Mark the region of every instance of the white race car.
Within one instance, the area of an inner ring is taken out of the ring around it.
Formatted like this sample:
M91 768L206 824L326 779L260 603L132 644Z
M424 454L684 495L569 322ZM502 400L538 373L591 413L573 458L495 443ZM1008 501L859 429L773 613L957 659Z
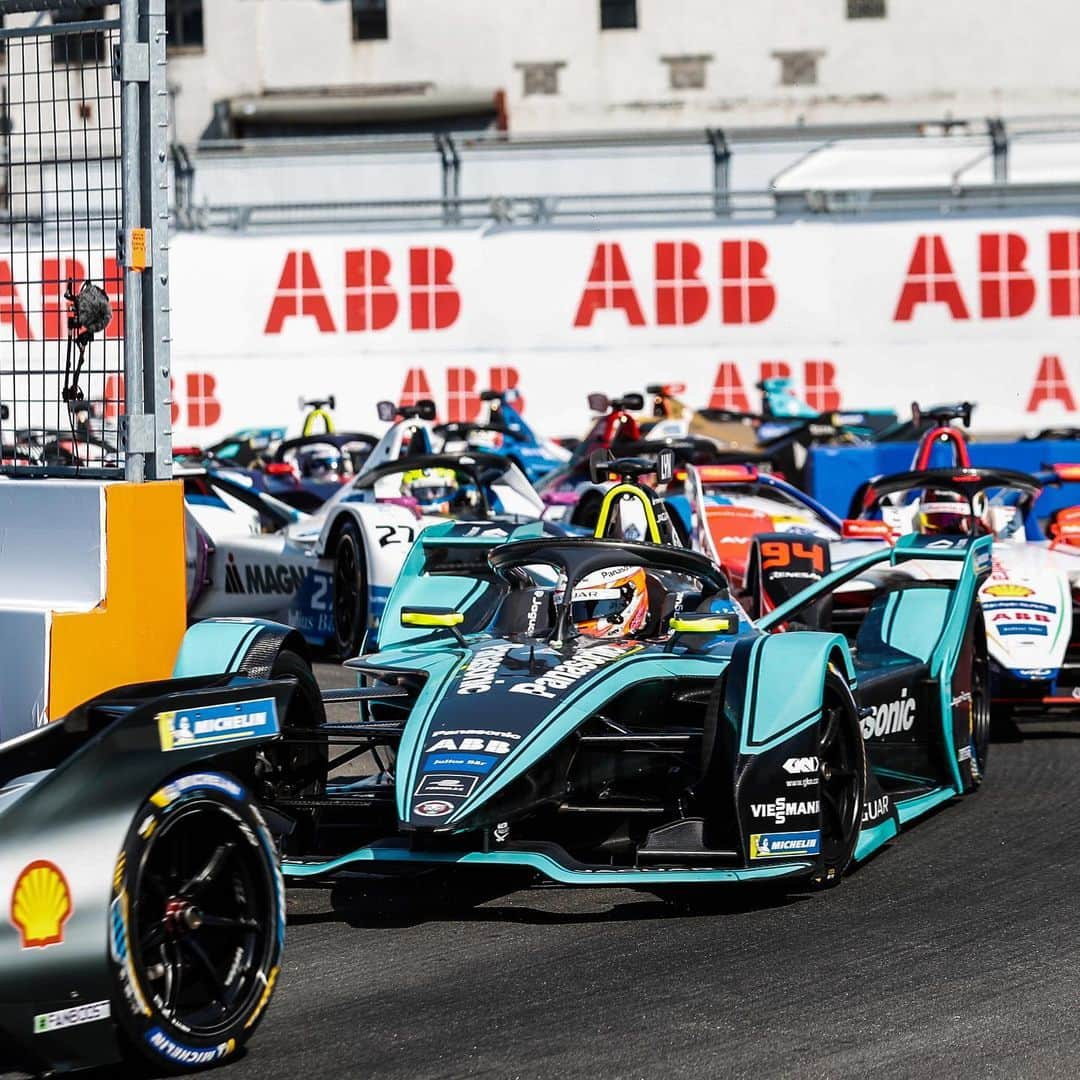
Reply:
M194 619L216 616L272 617L297 627L309 641L350 657L360 652L367 629L377 627L385 602L411 547L426 526L448 520L474 522L485 529L510 527L542 518L546 507L520 470L505 457L479 452L457 455L433 454L427 418L411 414L392 426L368 458L361 473L311 515L305 515L269 497L245 487L240 476L195 469L183 475L188 516L187 537L189 616Z

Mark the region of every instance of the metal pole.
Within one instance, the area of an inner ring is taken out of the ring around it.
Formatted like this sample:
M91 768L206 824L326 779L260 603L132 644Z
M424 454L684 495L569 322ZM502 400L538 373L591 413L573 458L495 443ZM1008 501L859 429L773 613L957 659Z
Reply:
M711 146L713 159L714 209L715 217L723 216L727 210L730 185L729 165L731 156L730 146L722 129L706 129L706 134Z
M149 479L166 479L172 476L170 291L169 283L168 133L169 117L169 93L166 75L166 43L165 0L144 0L146 37L149 47L149 79L142 135L144 166L141 170L142 205L146 207L151 228L152 257L144 296L143 319L146 330L143 371L147 411L154 420L154 446L146 471Z
M142 273L130 267L126 249L133 230L141 226L140 141L140 84L128 69L130 54L137 51L139 42L139 0L120 0L121 139L122 201L122 235L120 243L124 266L125 321L124 330L125 408L124 423L125 474L128 481L141 482L145 477L145 463L143 450L132 450L132 445L142 446L141 441L133 437L140 427L145 409L143 376Z
M988 133L992 143L993 165L993 178L995 184L1006 184L1008 180L1008 164L1009 140L1005 124L1002 118L994 117L987 120Z

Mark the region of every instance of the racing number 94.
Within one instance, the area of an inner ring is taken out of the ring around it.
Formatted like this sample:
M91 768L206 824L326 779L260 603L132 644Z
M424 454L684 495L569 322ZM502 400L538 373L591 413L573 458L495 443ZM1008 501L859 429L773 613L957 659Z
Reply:
M763 570L780 569L790 566L793 561L809 562L818 573L824 575L826 571L824 547L816 545L778 540L762 541L760 548Z

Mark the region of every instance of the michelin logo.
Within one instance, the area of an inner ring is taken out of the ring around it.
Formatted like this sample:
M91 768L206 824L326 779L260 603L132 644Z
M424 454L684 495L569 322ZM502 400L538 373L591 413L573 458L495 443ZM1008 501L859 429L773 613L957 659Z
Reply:
M166 752L200 746L237 742L256 737L275 735L279 730L275 701L271 698L247 702L160 713L156 717L162 751Z
M754 834L750 835L750 856L752 860L770 858L807 856L820 854L820 831L814 830L801 832Z

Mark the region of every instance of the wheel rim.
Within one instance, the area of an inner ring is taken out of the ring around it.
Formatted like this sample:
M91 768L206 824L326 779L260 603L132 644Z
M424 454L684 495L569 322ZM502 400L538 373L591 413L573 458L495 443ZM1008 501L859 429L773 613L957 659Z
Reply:
M198 801L182 808L152 835L141 862L131 924L133 955L141 979L162 1018L195 1038L216 1039L249 1014L264 991L267 965L272 946L270 898L276 894L266 867L267 856L244 822L225 808L211 801Z
M859 824L861 785L859 766L861 747L854 742L862 737L853 724L847 722L847 712L841 704L833 703L824 707L818 746L820 776L821 850L826 866L844 860Z
M337 552L335 575L334 612L336 629L340 643L352 644L356 635L360 597L359 572L356 548L348 536L342 538Z

